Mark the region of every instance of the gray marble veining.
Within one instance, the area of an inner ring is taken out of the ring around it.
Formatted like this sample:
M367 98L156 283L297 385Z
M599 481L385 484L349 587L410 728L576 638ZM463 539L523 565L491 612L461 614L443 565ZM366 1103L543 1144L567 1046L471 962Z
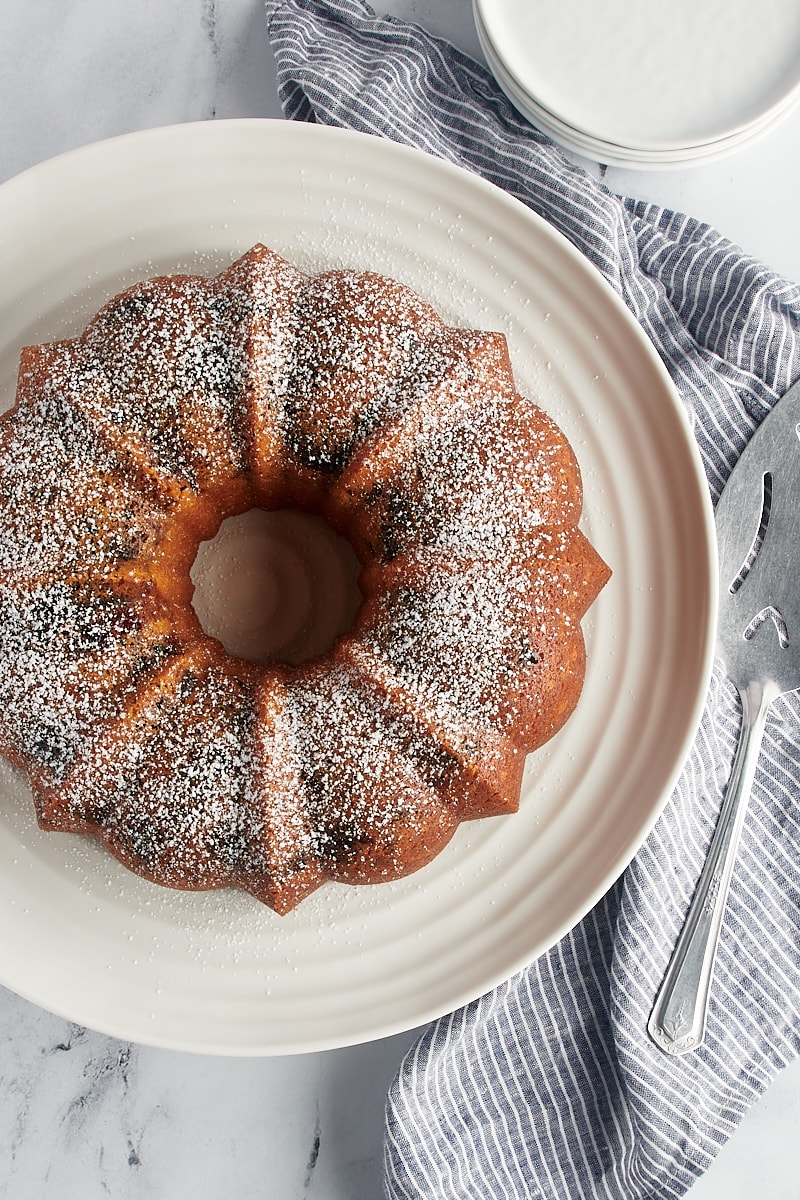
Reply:
M412 1035L402 1035L367 1047L270 1059L224 1058L198 1056L130 1044L95 1033L51 1014L0 989L0 1195L20 1200L83 1200L111 1196L118 1200L172 1200L177 1196L214 1197L225 1195L245 1200L276 1196L312 1200L363 1200L379 1195L384 1095Z

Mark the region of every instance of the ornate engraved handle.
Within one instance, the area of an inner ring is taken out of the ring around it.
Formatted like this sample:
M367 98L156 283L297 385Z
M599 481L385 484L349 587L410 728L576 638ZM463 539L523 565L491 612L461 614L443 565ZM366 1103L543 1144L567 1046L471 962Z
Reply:
M730 779L711 846L683 927L648 1023L648 1032L658 1046L667 1053L677 1055L696 1049L703 1041L716 949L736 853L760 749L768 707L777 692L753 682L742 693L742 727Z

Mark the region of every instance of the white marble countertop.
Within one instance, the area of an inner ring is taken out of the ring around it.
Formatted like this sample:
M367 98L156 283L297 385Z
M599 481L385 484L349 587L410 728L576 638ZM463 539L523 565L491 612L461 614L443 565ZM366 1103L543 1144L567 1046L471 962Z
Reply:
M19 1200L90 1200L111 1194L117 1200L165 1200L176 1197L305 1197L309 1200L371 1200L380 1194L383 1095L414 1032L350 1049L270 1059L236 1059L195 1056L123 1043L75 1026L0 988L0 1194ZM181 121L246 116L281 117L261 0L84 0L66 5L59 0L3 0L0 22L0 108L4 114L0 153L0 181L58 152L119 133ZM605 178L614 190L681 209L708 222L781 274L800 279L797 197L800 193L800 109L761 141L732 157L689 170L644 173L610 169ZM693 1200L748 1200L755 1194L786 1200L800 1198L800 1062L780 1075L691 1194ZM469 0L372 0L375 7L415 20L480 58Z

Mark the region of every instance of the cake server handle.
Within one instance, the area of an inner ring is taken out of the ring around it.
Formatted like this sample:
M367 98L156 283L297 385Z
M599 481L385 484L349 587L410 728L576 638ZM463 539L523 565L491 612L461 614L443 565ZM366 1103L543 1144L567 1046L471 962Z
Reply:
M710 848L682 929L648 1023L648 1032L656 1044L669 1055L680 1055L695 1050L703 1041L716 950L736 854L756 767L769 705L779 690L753 681L742 690L742 726L728 786Z

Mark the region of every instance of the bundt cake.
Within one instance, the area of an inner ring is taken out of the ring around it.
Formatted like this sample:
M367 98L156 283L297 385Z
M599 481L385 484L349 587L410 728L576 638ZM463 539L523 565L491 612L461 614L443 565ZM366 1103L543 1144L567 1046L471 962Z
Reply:
M518 806L525 755L553 735L576 705L585 672L580 619L607 579L609 571L577 526L582 502L579 468L564 435L538 407L516 392L503 336L450 328L410 288L371 272L344 270L309 276L259 244L214 279L180 274L139 283L110 301L75 339L22 350L16 404L0 420L0 751L28 774L41 827L98 836L128 868L159 884L192 890L237 885L284 914L327 879L371 884L408 874L438 854L462 819L512 812ZM253 509L287 508L315 514L349 539L360 562L362 601L353 626L324 655L298 665L237 660L203 630L193 609L190 571L200 542L213 537L223 519Z

